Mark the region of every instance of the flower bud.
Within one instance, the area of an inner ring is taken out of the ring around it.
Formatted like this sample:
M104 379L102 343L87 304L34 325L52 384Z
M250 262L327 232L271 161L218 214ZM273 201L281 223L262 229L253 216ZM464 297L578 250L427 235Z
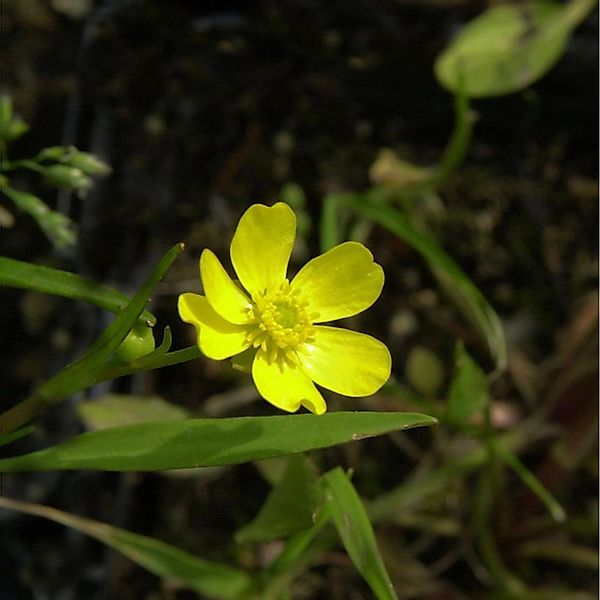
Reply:
M45 168L44 173L46 180L53 185L60 187L64 187L76 190L79 192L86 192L91 186L91 182L88 176L79 168L70 166L63 164L56 164Z
M63 162L79 169L88 175L106 175L111 172L111 168L105 163L92 154L73 149L71 153L63 159Z
M155 349L155 340L153 334L152 328L144 324L136 324L117 348L116 355L125 362L130 363L137 359L150 353Z

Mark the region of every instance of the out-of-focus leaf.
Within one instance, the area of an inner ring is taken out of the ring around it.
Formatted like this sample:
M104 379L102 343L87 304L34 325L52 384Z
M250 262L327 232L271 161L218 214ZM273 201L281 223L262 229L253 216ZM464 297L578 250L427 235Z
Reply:
M312 225L312 220L306 209L306 197L304 191L301 186L294 182L287 182L282 187L280 193L280 200L290 206L296 214L297 222L297 228L298 236L303 237L307 236L310 232Z
M432 398L436 396L440 390L445 378L444 368L440 360L434 352L422 346L415 346L409 352L406 363L406 375L409 382L414 389L420 394L428 398Z
M495 450L498 456L515 471L532 492L535 493L546 506L554 520L558 523L564 522L566 518L566 512L559 503L540 481L519 459L516 455L501 444L495 444Z
M292 454L358 440L399 430L436 424L436 418L416 413L366 412L337 412L320 415L307 414L261 417L247 417L216 419L192 419L181 421L146 423L85 433L56 446L29 454L0 460L0 472L63 469L69 470L82 469L118 471L148 471L234 464Z
M130 298L108 286L96 282L71 272L60 270L0 256L0 285L51 294L85 302L117 314L127 305ZM140 318L144 321L154 325L157 319L148 311L144 310Z
M218 600L237 600L243 597L243 591L250 583L250 577L242 571L226 565L200 559L180 549L153 538L141 535L93 520L76 516L53 508L35 504L20 502L6 498L0 497L0 506L28 514L45 518L83 532L120 552L136 563L158 576L170 580L181 583L197 592Z
M77 404L77 411L88 429L97 430L129 425L139 423L161 421L181 420L189 418L189 413L183 408L167 402L159 397L148 397L119 394L110 394L100 398Z
M384 147L379 153L377 158L370 168L369 175L372 182L377 185L385 185L400 189L427 181L432 178L432 171L419 165L415 165L398 157L393 150Z
M319 233L320 237L320 244L321 252L326 252L338 244L343 241L341 236L340 215L338 209L340 202L340 195L336 194L331 194L324 199L322 213L321 213Z
M343 196L343 202L351 207L360 215L373 220L408 243L423 256L447 293L452 297L468 319L478 328L487 343L491 356L495 359L497 372L504 371L506 364L506 344L499 317L480 291L448 254L424 233L416 229L407 217L394 208L373 203L366 194L348 194Z
M470 416L484 408L489 403L489 395L487 378L482 370L466 351L463 344L459 342L456 347L455 372L450 386L447 409L445 417L448 422L457 425L462 425Z
M322 496L317 477L308 460L302 455L293 455L288 460L287 466L282 478L274 487L258 514L253 520L237 532L236 536L237 543L262 542L284 537L313 526L315 515L322 501Z
M398 600L379 551L373 530L366 511L354 487L342 469L338 467L322 476L324 487L326 506L334 522L344 546L355 566L369 585L378 600Z
M33 432L33 426L27 426L20 428L5 436L0 436L0 446L3 446L9 444L30 434Z
M567 3L543 1L523 2L493 6L465 26L446 50L438 58L435 65L435 73L441 84L452 92L458 92L461 87L468 97L484 97L497 96L521 90L541 78L562 56L572 31L594 7L596 0L573 0Z

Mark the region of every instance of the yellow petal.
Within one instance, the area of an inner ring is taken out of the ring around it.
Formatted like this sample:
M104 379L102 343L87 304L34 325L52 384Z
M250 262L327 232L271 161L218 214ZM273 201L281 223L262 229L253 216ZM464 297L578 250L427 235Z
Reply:
M236 324L245 324L248 320L248 310L252 305L248 297L233 281L229 276L214 253L206 248L202 253L200 260L200 270L203 287L209 303L218 314L226 320Z
M247 329L243 326L230 323L221 317L211 306L205 296L189 293L183 293L178 300L178 310L182 320L195 326L198 334L198 345L203 354L212 359L221 360L236 355L250 346L247 340Z
M256 355L253 364L252 373L255 384L261 396L276 407L289 412L295 412L302 405L315 414L323 414L326 410L325 401L308 376L297 366L292 366L282 361L275 361L269 365L266 352L259 350Z
M300 270L291 283L292 288L300 290L304 298L308 301L311 312L318 312L320 316L314 321L319 323L343 318L357 314L371 306L380 295L384 280L383 269L374 262L371 252L361 244L356 242L345 242L335 247L322 255L311 260Z
M256 299L256 294L280 285L285 279L289 259L295 238L296 218L290 207L283 203L277 203L270 207L262 205L252 205L240 219L230 247L231 260L240 281L246 290Z
M391 368L391 357L387 348L383 343L368 335L344 329L325 326L315 326L314 342L302 345L302 351L297 354L304 372L318 385L347 396L366 396L374 393L389 379Z

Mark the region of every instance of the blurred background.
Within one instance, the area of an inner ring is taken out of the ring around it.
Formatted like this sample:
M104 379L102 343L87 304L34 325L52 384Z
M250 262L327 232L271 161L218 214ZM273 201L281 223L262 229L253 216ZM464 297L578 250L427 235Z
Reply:
M176 294L200 290L197 263L202 248L210 247L224 260L238 218L250 204L289 200L300 215L300 230L292 270L319 252L319 226L323 198L329 194L369 188L373 166L382 148L391 148L404 160L427 167L439 162L453 127L453 98L434 78L433 63L460 27L494 3L477 0L368 0L220 2L137 0L7 0L2 3L2 93L11 95L15 110L32 128L10 147L11 158L32 156L45 146L73 144L110 164L112 175L97 180L84 200L46 187L25 171L12 180L79 224L78 245L55 250L28 216L15 212L2 233L3 255L78 272L132 295L163 253L179 240L187 247L158 288L150 306L162 326L172 326L175 348L194 344L194 333L177 321ZM597 11L577 28L561 61L542 79L526 91L471 103L478 121L463 165L446 179L423 214L440 245L457 261L501 316L509 350L508 371L494 383L492 413L497 431L508 431L528 419L537 423L518 455L566 509L568 520L559 526L513 473L506 472L496 498L492 529L502 561L532 588L557 598L593 598L597 593L598 277L598 72ZM270 487L253 464L184 474L45 473L5 476L4 493L154 536L198 555L254 569L266 563L277 547L235 547L232 534L256 514ZM465 340L484 367L491 367L475 336L414 250L381 227L373 227L365 241L386 272L386 287L374 308L355 319L361 329L385 341L392 351L394 386L367 400L330 398L330 410L428 410L415 399L424 394L434 406L443 406L457 338ZM400 598L436 599L490 598L495 585L474 546L470 516L476 479L471 472L450 477L442 492L401 506L377 526L377 536ZM164 583L95 541L55 524L7 512L3 513L3 599L187 599L195 595ZM67 300L3 288L2 325L3 404L8 407L82 352L111 320L105 313ZM201 360L100 385L51 412L34 436L15 445L16 453L56 443L85 429L74 408L82 399L117 394L158 396L203 417L275 413L258 397L248 377L219 362ZM338 464L355 469L354 483L366 500L378 499L416 472L426 473L465 451L471 441L459 431L444 429L400 434L324 451L316 460L325 469ZM297 579L292 598L355 599L372 597L343 552L331 551Z

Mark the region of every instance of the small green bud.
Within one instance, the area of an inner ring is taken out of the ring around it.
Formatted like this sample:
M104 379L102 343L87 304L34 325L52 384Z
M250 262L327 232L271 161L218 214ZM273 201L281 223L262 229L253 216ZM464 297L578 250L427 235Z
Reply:
M72 149L73 151L64 158L63 157L63 162L79 169L88 175L107 175L111 172L111 168L105 163L92 154Z
M53 146L45 148L39 152L35 159L37 161L49 160L58 161L63 159L67 155L71 152L71 147L63 146Z
M85 192L91 188L91 181L87 175L79 168L70 166L63 164L55 164L44 169L44 174L47 181L52 184L59 187L64 187L76 190L79 192Z
M12 101L9 96L2 96L0 99L0 138L4 141L10 141L16 139L28 131L29 127L21 118L13 116Z
M152 328L145 324L136 324L117 348L116 355L125 362L129 363L150 353L155 349L155 341Z
M74 246L77 241L77 231L73 221L64 215L57 212L41 209L41 215L36 217L41 228L54 245L60 248Z

